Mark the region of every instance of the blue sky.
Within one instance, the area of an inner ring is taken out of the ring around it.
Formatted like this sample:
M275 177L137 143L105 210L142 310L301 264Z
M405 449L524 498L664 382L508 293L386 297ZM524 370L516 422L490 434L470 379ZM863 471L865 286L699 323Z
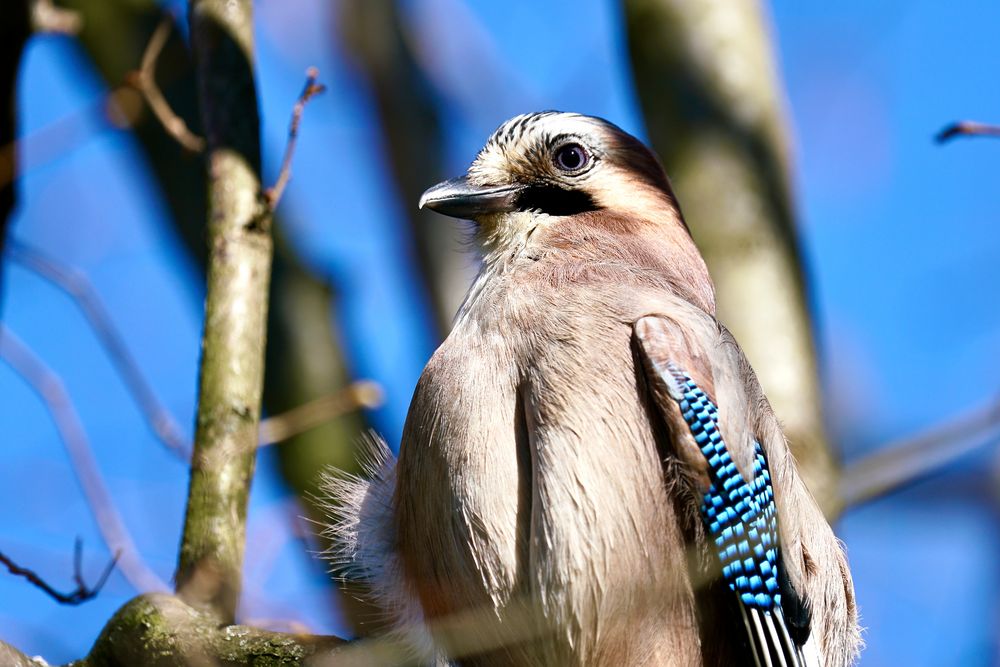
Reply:
M1000 142L982 139L937 146L931 136L946 123L961 118L1000 121L999 5L987 2L805 3L775 0L770 6L795 142L795 172L802 243L812 282L830 430L840 454L849 459L987 402L997 394L1000 352L1000 232L995 184ZM413 203L394 200L369 89L332 41L330 8L316 0L257 2L259 72L266 174L273 179L284 143L289 111L308 65L318 65L330 90L307 108L290 188L282 205L291 239L310 267L342 289L339 317L353 375L377 379L386 388L387 404L371 417L391 442L397 441L412 388L435 343L402 215ZM202 293L197 274L172 233L163 203L129 133L113 128L94 105L106 91L72 44L61 37L40 37L26 51L20 98L24 164L12 235L83 271L99 292L156 392L190 435L193 418ZM849 513L838 527L851 557L869 645L862 665L993 664L996 660L998 533L994 493L995 453L985 453L907 490ZM547 107L603 115L640 136L644 132L631 85L618 5L610 0L542 3L445 0L405 0L404 14L448 119L447 162L459 174L494 127L514 113ZM23 268L5 268L4 322L62 377L113 493L144 558L163 579L172 574L186 491L187 471L158 444L71 300ZM69 588L73 537L84 537L87 572L95 578L107 556L44 406L9 368L0 364L0 417L7 445L0 450L0 549ZM337 615L328 608L322 571L290 533L286 517L296 511L265 452L260 459L252 500L245 618L295 618L324 633L341 629ZM135 593L117 572L99 598L79 608L60 607L21 581L0 572L0 638L55 662L82 656L112 612ZM51 126L58 121L61 137L54 152Z

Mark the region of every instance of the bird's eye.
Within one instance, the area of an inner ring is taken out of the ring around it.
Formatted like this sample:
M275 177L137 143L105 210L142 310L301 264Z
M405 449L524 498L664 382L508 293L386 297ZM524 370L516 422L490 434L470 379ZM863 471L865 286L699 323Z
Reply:
M554 162L559 169L568 172L577 171L585 166L588 162L590 158L586 151L581 145L574 143L570 143L561 146L557 149L554 155Z

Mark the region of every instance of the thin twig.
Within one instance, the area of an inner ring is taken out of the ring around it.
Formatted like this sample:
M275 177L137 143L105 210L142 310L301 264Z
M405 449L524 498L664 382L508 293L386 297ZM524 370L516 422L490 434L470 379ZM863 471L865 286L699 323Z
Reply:
M0 323L0 355L31 387L45 403L68 454L75 474L106 545L111 552L120 554L119 569L132 586L141 592L166 591L168 587L141 559L129 532L115 505L102 476L79 417L60 378L50 369L7 327Z
M168 449L184 461L188 461L190 457L190 443L183 435L179 425L168 410L163 406L143 374L95 289L84 274L37 250L11 239L5 253L10 259L35 273L68 294L81 310L140 408L153 432Z
M315 96L326 90L325 86L317 82L319 73L317 67L310 67L306 72L307 79L304 87L293 109L286 146L279 175L274 185L266 191L265 196L272 210L276 209L291 176L291 164L295 149L301 118L306 104Z
M117 562L120 552L114 555L93 587L88 586L83 579L82 570L82 539L76 538L74 549L74 571L73 578L76 588L68 593L61 593L45 581L42 577L32 570L18 565L5 554L0 551L0 563L6 566L11 574L22 577L43 591L60 604L77 605L96 597L105 584Z
M882 496L920 479L973 451L1000 441L1000 404L996 402L915 437L880 447L878 451L849 464L841 472L841 506L846 509Z
M197 154L205 150L205 140L191 131L183 119L174 112L165 98L155 80L155 73L157 60L169 37L175 23L174 17L166 14L151 36L143 55L140 68L126 75L126 81L142 94L150 108L165 130L187 150Z
M958 136L985 136L1000 137L1000 126L972 121L961 121L949 125L944 128L935 136L935 140L939 143L944 143Z
M85 316L143 413L153 432L169 450L186 462L190 457L190 443L183 435L179 425L171 414L159 400L143 374L95 289L84 274L39 251L12 239L5 251L8 258L33 272L62 290L73 299ZM270 445L293 437L353 410L378 407L382 400L382 390L376 382L362 380L354 383L345 389L316 399L264 420L261 424L260 446Z
M260 427L260 447L280 442L323 424L339 416L357 409L378 407L384 398L381 387L373 381L363 380L353 383L343 390L317 398L280 414L262 420Z

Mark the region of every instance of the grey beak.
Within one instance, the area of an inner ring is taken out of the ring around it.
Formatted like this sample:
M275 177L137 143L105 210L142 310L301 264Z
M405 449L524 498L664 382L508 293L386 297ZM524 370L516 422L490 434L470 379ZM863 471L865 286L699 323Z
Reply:
M467 175L442 182L426 190L420 198L419 208L427 208L448 216L467 219L473 219L484 214L506 212L515 210L519 193L523 190L523 186L511 185L496 187L484 187L470 184Z

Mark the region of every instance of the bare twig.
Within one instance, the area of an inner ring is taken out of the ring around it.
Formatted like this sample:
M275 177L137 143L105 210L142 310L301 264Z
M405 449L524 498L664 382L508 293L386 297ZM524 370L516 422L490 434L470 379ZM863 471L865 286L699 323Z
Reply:
M50 0L32 0L31 5L31 23L33 32L38 33L76 35L82 27L82 18L79 12L57 6Z
M74 548L74 571L73 578L76 588L68 593L62 593L58 591L32 570L18 565L0 551L0 563L6 566L11 574L22 577L43 591L60 604L77 605L96 597L108 579L121 553L116 553L105 568L95 585L91 587L85 583L82 573L82 539L76 538Z
M145 416L152 430L165 446L186 462L190 455L190 444L184 436L177 422L159 400L144 376L96 291L84 274L35 249L12 240L7 249L7 257L37 274L68 294L81 310Z
M915 437L880 447L878 451L848 465L843 469L840 495L843 509L875 499L915 481L955 461L964 455L980 448L1000 441L1000 404L996 402Z
M266 191L265 195L268 203L272 210L276 208L283 194L291 175L291 164L295 149L301 118L306 104L315 96L321 93L326 89L324 85L317 82L319 73L317 67L310 67L306 72L307 79L304 87L293 108L285 151L278 177L274 185Z
M185 122L170 108L154 79L156 59L168 38L171 19L168 14L153 34L144 53L141 68L126 75L124 84L96 97L64 116L15 141L12 134L0 147L0 188L12 182L15 176L14 164L19 151L24 152L23 145L30 145L31 162L26 168L35 168L62 157L94 136L90 125L85 119L98 113L116 128L126 129L135 125L141 113L143 99L148 103L156 119L182 147L195 153L203 151L204 139L190 132Z
M101 114L108 104L123 89L118 89L109 93L98 96L63 116L17 139L0 146L0 187L6 186L29 169L35 169L63 157L94 136L85 119L96 114ZM23 156L25 164L15 172L14 161L19 155ZM135 94L131 89L127 89L130 94Z
M143 374L95 289L84 274L35 249L16 241L11 241L6 251L8 258L27 268L67 293L81 309L146 418L152 430L167 448L185 461L190 458L190 444L184 436L177 422L159 400ZM353 410L378 407L382 400L381 386L371 381L363 380L354 383L345 389L319 398L262 421L260 429L260 447L286 440Z
M119 569L132 586L142 592L167 590L166 585L141 559L129 532L111 497L100 471L79 417L60 378L50 369L17 337L0 322L0 356L25 380L44 402L49 411L68 454L74 471L106 545L111 552L119 554Z
M186 149L195 153L201 153L205 148L205 140L191 132L184 120L173 111L163 95L155 79L155 73L157 60L173 29L175 21L171 15L165 15L151 36L142 58L140 69L129 73L126 77L126 81L142 94L150 108L165 130Z
M383 400L382 388L374 381L362 380L353 383L343 390L318 398L262 421L260 427L260 447L283 441L320 425L348 412L362 408L377 408Z
M1000 126L972 121L960 121L949 125L944 128L935 136L935 140L939 143L944 143L956 137L963 136L985 136L1000 137Z

